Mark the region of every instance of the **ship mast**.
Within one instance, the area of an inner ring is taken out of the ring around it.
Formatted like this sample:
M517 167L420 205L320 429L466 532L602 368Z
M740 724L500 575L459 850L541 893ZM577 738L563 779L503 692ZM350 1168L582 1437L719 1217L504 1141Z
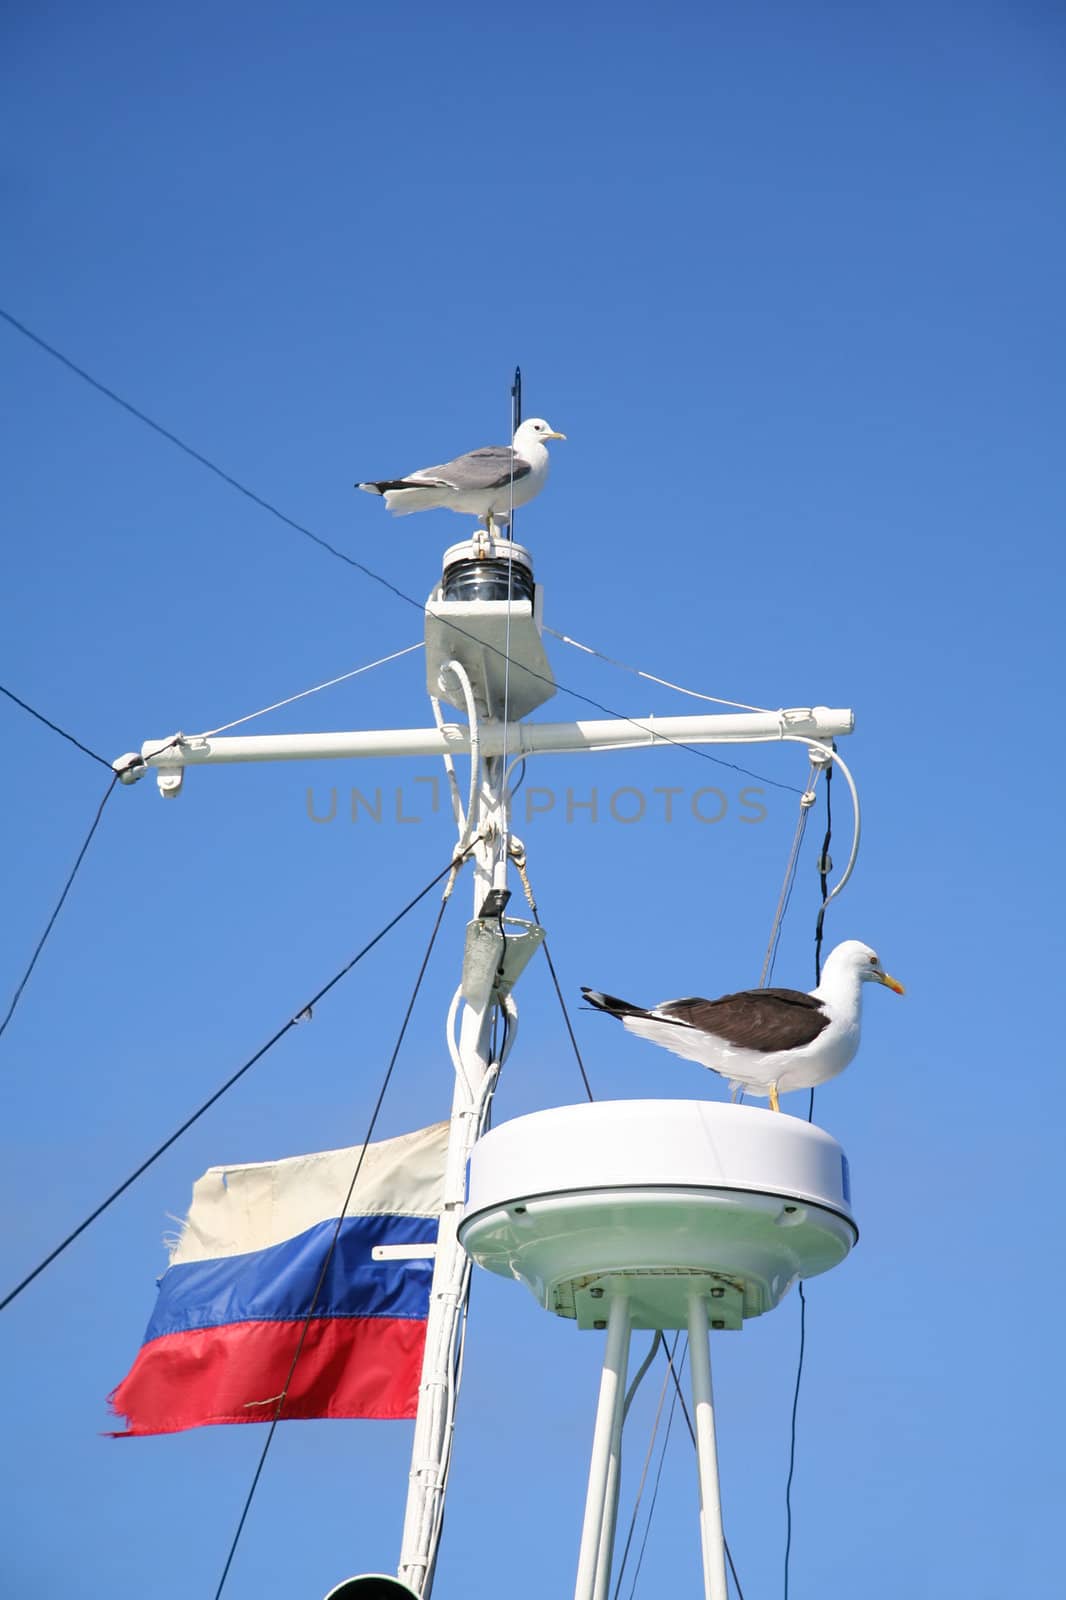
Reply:
M514 1043L518 1016L512 988L544 937L539 925L507 916L509 863L523 851L511 834L509 775L516 762L532 754L792 740L828 755L835 738L853 731L852 712L824 707L676 717L527 723L523 719L557 692L541 637L543 601L528 552L491 528L445 552L443 578L425 607L427 687L436 717L433 728L252 736L178 735L144 742L140 753L113 763L121 781L132 784L152 768L164 798L180 795L187 769L239 762L438 755L447 764L458 831L454 871L468 858L473 862L473 915L467 926L461 980L447 1017L447 1036L454 1081L443 1211L439 1226L398 1576L370 1575L346 1580L331 1591L331 1600L373 1600L412 1595L429 1600L443 1512L459 1381L459 1357L472 1261L501 1270L467 1197L467 1165L514 1123L479 1141L500 1067ZM709 1296L724 1290L721 1275L696 1262L689 1295L656 1308L626 1277L590 1260L569 1300L546 1307L607 1335L576 1591L577 1600L605 1600L619 1487L622 1408L630 1331L635 1327L687 1326L691 1334L706 1600L726 1600L707 1335ZM455 757L469 757L470 779L464 798L454 766ZM772 1115L746 1107L705 1107L750 1118ZM740 1326L736 1286L730 1279L730 1326ZM465 714L463 723L444 720L442 702ZM564 1110L598 1114L618 1101ZM500 1175L489 1160L490 1191ZM711 1325L725 1326L718 1305ZM497 1196L506 1211L514 1197Z

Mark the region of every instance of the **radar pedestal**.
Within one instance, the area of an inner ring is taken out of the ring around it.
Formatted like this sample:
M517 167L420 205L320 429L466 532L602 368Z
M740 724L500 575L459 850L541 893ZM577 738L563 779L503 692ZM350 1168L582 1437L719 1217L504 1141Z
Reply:
M707 1600L727 1600L709 1347L710 1330L740 1330L745 1320L774 1309L797 1279L814 1276L841 1262L857 1240L845 1154L827 1133L794 1117L747 1106L677 1100L599 1102L543 1111L505 1123L480 1139L471 1156L468 1200L458 1238L479 1266L525 1283L543 1308L607 1335L574 1600L603 1600L608 1593L620 1473L621 1434L630 1334L635 1329L687 1329L698 1458L704 1589Z

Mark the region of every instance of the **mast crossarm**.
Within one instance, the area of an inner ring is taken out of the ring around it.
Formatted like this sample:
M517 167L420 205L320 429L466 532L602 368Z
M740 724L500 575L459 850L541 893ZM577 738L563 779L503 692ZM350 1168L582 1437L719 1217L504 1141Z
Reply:
M854 731L854 713L848 709L818 706L756 713L584 720L560 723L483 722L479 731L482 756L510 756L693 744L773 742L795 737L826 741ZM113 765L125 783L136 781L150 766L177 779L183 767L245 762L346 759L379 757L463 755L471 750L468 728L447 722L440 728L382 730L222 737L184 736L145 741L138 756L122 756Z

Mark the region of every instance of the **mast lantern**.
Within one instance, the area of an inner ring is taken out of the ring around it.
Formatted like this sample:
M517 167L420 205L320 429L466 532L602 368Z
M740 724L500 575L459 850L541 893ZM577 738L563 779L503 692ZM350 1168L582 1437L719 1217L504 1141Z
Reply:
M440 597L446 601L505 601L509 599L533 602L535 589L531 557L524 547L509 539L483 536L479 539L460 542L445 551Z
M488 533L452 546L444 554L442 580L426 605L426 665L428 694L462 710L467 710L459 686L447 669L450 663L458 660L471 680L481 715L494 720L519 720L556 694L553 672L542 642L543 593L534 581L531 557L521 545Z

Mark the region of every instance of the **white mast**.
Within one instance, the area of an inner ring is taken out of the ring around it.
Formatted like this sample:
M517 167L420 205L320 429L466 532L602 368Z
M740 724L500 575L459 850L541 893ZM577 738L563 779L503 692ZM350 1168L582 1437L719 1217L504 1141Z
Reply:
M494 1022L503 1017L499 1050L504 1059L514 1041L518 1015L510 990L544 936L539 927L505 916L509 851L509 764L533 754L701 744L794 741L822 748L854 728L852 711L820 707L749 713L525 724L520 720L557 692L541 640L541 590L534 585L527 551L490 534L446 551L444 581L426 605L427 684L437 718L435 728L230 737L177 735L151 741L113 764L122 782L134 783L153 767L164 798L180 794L186 768L238 762L441 755L449 767L459 833L455 862L473 858L473 917L467 928L462 977L448 1016L448 1046L455 1075L444 1199L436 1248L398 1580L374 1574L347 1580L332 1590L330 1600L430 1595L450 1458L458 1385L458 1366L472 1258L492 1267L480 1243L461 1246L457 1231L466 1214L467 1168L484 1123L501 1060L493 1058ZM726 1591L707 1335L707 1297L725 1292L702 1258L692 1263L691 1291L681 1306L634 1308L628 1281L591 1260L580 1288L585 1300L548 1308L608 1332L578 1573L576 1600L606 1600L620 1476L621 1425L630 1332L633 1327L689 1326L692 1340L705 1596L725 1600ZM470 756L471 780L465 809L450 766L455 755ZM466 725L444 722L439 699L466 710ZM747 1117L764 1115L749 1108L718 1108ZM739 1326L743 1314L733 1306L729 1326Z

